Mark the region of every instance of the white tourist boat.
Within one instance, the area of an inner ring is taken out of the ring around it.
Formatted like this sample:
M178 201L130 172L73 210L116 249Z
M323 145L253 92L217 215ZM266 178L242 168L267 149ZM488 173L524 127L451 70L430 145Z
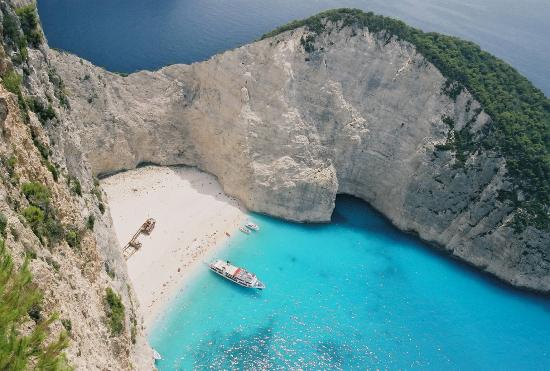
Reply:
M239 230L244 233L246 234L250 234L250 230L242 226L238 228L240 229Z
M208 265L211 270L217 274L241 286L249 288L264 289L266 286L258 279L256 275L242 268L233 265L228 261L216 260L216 261Z
M153 350L153 356L154 360L162 360L162 358L160 354L154 349Z
M248 222L244 225L248 228L252 230L259 231L260 229L260 228L257 224L250 222Z

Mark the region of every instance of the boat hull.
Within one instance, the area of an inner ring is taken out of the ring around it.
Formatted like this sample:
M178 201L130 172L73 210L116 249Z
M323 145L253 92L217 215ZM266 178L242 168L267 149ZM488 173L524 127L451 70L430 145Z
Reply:
M243 227L240 227L239 230L245 234L249 235L250 234L250 230Z
M211 271L224 278L243 287L261 290L265 289L265 285L260 281L256 279L254 282L247 282L217 267L213 264L208 264L209 268Z

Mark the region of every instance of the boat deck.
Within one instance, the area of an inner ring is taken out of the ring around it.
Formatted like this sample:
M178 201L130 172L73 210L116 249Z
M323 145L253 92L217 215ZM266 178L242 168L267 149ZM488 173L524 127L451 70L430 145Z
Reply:
M209 265L210 269L222 276L242 286L262 289L266 286L252 273L242 268L237 267L225 261L219 260Z

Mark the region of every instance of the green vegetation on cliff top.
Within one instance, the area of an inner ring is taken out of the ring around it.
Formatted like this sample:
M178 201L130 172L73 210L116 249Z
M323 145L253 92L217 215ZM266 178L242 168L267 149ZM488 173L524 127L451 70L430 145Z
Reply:
M19 18L23 32L25 36L27 42L33 47L38 47L42 41L42 33L39 26L39 22L35 4L32 4L16 9L16 13Z
M501 197L514 205L517 211L514 223L517 230L522 230L526 226L531 225L544 230L550 229L550 100L512 67L489 53L482 50L474 43L457 38L436 33L426 33L407 25L402 21L353 9L337 9L324 12L306 19L292 22L264 35L262 39L274 36L283 32L303 27L317 36L325 30L326 21L337 22L343 27L366 28L373 33L378 33L389 42L393 37L410 43L447 78L446 93L454 99L464 87L480 102L484 110L492 119L492 124L484 132L482 138L475 143L464 141L464 148L457 148L457 154L473 153L481 149L491 149L502 155L506 160L509 178L515 190L509 192L502 192Z

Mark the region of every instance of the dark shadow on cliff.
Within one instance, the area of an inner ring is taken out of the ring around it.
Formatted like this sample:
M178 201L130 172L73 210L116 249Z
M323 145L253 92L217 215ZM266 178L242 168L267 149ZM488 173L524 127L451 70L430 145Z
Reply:
M136 169L147 167L159 167L171 169L177 176L186 181L187 181L194 190L201 194L209 196L219 201L227 203L239 208L244 212L246 211L238 199L229 195L225 194L221 184L216 176L203 170L193 166L181 165L161 165L153 162L145 161L139 163L136 167ZM100 180L114 175L128 171L135 170L133 169L124 169L126 168L98 174L97 176ZM184 170L194 170L208 176L208 180L204 177L199 178L198 174L186 172Z
M172 169L177 176L186 181L187 181L194 190L201 194L209 196L221 202L227 203L239 208L244 212L246 211L238 199L225 193L221 184L216 176L201 169L196 167L183 165L166 166L171 169ZM187 170L194 170L208 176L206 177L200 177L195 174L184 171ZM157 165L148 163L142 166L159 166Z

